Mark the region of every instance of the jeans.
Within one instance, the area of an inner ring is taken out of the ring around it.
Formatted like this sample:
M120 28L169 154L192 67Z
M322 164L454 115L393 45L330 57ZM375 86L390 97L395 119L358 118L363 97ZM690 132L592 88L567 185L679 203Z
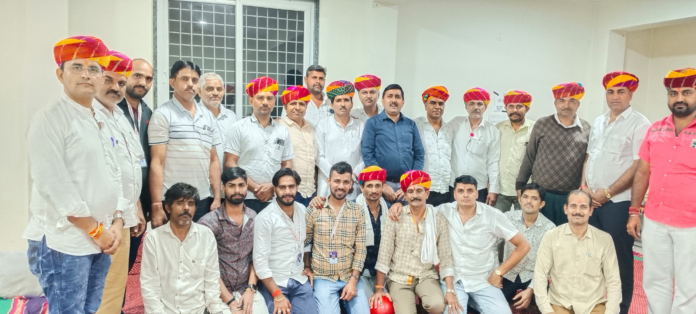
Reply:
M339 306L341 291L348 283L340 280L334 282L323 279L314 279L314 297L318 306L319 314L335 314L340 313ZM356 314L369 313L370 309L369 308L367 296L364 289L364 284L361 278L356 285L356 295L349 301L343 301L348 313L351 314Z
M289 279L286 287L278 286L283 294L290 302L292 310L292 314L318 314L317 304L313 295L312 287L309 280L302 284L293 279ZM263 296L267 305L269 314L273 314L274 308L273 298L271 293L263 284L259 286L259 291Z
M316 192L309 196L310 197L305 198L299 193L301 192L297 192L295 199L295 202L299 203L305 206L306 207L308 207L312 199L316 196Z
M492 286L487 287L474 292L466 293L460 279L454 283L454 289L456 292L457 299L462 307L466 309L469 299L472 299L472 307L479 311L482 314L511 314L511 310L500 288ZM441 282L441 288L444 294L447 288L444 282ZM446 307L445 312L447 313L448 309Z
M80 256L75 256L62 253L48 248L45 237L40 241L28 240L28 258L30 271L38 277L40 284L49 304L49 314L70 314L95 313L99 307L101 303L105 280L111 263L111 257L103 253Z

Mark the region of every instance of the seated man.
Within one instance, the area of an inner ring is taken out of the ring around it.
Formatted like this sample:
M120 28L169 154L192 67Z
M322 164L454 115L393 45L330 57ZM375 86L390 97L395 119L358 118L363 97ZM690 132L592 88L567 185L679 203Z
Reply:
M269 314L279 313L284 314L296 313L309 314L317 314L317 305L313 295L312 282L304 272L303 261L304 245L306 234L305 207L295 201L298 186L301 182L299 174L289 168L284 168L275 173L272 180L276 197L262 212L257 215L254 229L253 258L256 274L263 284L258 288L266 301Z
M220 268L220 298L232 312L243 310L247 313L262 314L268 311L264 298L257 290L257 279L251 258L252 257L254 226L256 215L254 211L244 205L248 187L246 171L239 167L232 167L224 170L221 175L224 200L222 207L206 214L197 222L211 229L217 241L218 253Z
M447 305L453 306L454 310L463 310L457 299L454 291L452 257L447 220L442 214L437 214L431 205L426 205L431 181L429 175L423 171L411 170L401 176L401 189L406 192L407 205L401 214L398 222L387 220L382 234L378 259L375 267L377 271L375 292L370 299L371 308L382 303L382 296L392 299L395 314L407 314L416 313L415 295L418 295L425 310L432 314L441 314ZM444 297L438 281L442 277L446 283L447 291ZM391 295L382 290L386 274L389 276L387 285ZM439 265L439 278L435 265Z
M219 281L220 275L216 241L213 232L208 228L192 222L199 197L197 188L185 183L175 183L164 193L164 207L168 216L168 222L161 227L149 232L146 236L143 248L140 280L142 297L146 313L202 313L207 312L216 314L222 312L223 308L220 299L220 288Z
M556 227L552 222L539 212L544 205L545 189L536 183L532 183L524 186L521 190L521 195L519 199L521 210L513 210L509 211L504 214L509 220L525 238L530 245L530 251L514 268L504 275L502 292L508 302L518 309L525 309L536 304L534 296L533 283L534 269L538 251L541 240L545 233ZM515 245L506 241L504 251L505 260L507 260L515 249ZM517 295L518 289L523 291Z
M592 214L591 197L583 191L575 190L569 193L564 209L568 222L548 231L541 241L534 273L534 293L541 313L589 314L619 313L619 306L622 298L618 264L614 245L610 235L588 224L589 218ZM548 280L549 276L551 280L550 289Z
M366 253L365 238L365 215L361 208L353 202L345 200L353 184L352 173L352 168L347 162L338 162L330 168L327 183L330 190L330 196L321 207L310 206L307 210L306 217L306 228L307 236L304 244L312 242L311 269L305 269L306 273L313 273L314 279L314 294L320 313L340 313L339 304L341 299L350 314L367 313L369 309L365 292L360 277L363 267Z

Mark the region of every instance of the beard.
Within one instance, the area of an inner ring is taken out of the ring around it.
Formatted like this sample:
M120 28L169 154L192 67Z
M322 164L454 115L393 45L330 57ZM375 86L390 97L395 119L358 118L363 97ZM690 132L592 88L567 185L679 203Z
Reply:
M690 116L695 110L696 112L696 105L690 106L688 103L684 102L678 102L670 106L668 106L670 110L675 117L682 118ZM679 105L683 105L687 108L683 109L676 109L674 108Z
M524 116L523 118L522 115L518 114L510 114L509 117L510 121L515 122L520 122L524 120Z
M294 204L295 200L295 195L284 195L278 198L277 199L280 204L284 206L291 206ZM285 199L287 196L291 196L293 198L289 201L285 201Z
M238 205L243 203L245 201L246 195L240 194L235 194L228 196L224 199L228 202L234 205ZM241 198L233 198L236 196L241 196Z
M331 191L331 196L335 199L340 201L341 200L345 199L345 197L349 194L344 191L346 190L338 190L335 192L333 191ZM343 193L343 195L341 197L337 196L336 192L338 192L338 191L342 191Z
M137 86L127 86L126 89L126 94L131 98L135 99L140 100L145 97L145 96L149 91L145 86L139 85L135 85ZM135 89L136 87L140 87L144 89L144 92L140 93L136 92Z

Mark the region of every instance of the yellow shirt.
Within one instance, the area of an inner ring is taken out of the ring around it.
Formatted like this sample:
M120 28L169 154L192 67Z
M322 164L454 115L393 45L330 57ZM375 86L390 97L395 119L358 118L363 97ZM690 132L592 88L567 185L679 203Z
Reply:
M516 132L512 127L510 119L499 122L495 127L500 131L501 139L500 138L501 151L499 165L500 177L499 175L500 189L500 194L508 196L516 196L515 182L526 151L527 144L535 121L526 119L521 127Z

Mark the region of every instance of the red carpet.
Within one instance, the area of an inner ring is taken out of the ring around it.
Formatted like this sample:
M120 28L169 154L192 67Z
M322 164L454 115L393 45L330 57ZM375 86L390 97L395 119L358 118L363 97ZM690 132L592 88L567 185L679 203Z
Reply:
M144 309L140 289L139 279L142 250L142 244L141 244L136 261L129 275L126 293L126 301L123 310L124 314L144 314ZM647 314L647 300L642 286L643 272L643 267L642 256L638 255L634 261L634 293L629 314ZM513 310L513 314L518 314L519 312Z

